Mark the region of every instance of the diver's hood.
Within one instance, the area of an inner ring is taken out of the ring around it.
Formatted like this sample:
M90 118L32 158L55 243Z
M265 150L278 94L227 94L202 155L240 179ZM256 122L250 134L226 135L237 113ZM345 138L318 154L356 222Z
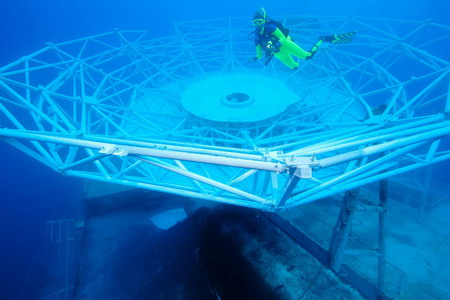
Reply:
M253 19L253 20L258 19L266 19L268 17L266 12L264 8L262 7L254 14Z

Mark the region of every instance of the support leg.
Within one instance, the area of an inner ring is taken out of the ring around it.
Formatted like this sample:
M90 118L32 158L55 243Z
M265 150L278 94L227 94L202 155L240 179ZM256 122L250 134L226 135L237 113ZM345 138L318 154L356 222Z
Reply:
M381 296L385 294L385 277L386 255L386 231L387 219L386 210L388 186L388 180L386 179L379 182L379 204L380 208L379 217L379 244L378 269L378 289Z

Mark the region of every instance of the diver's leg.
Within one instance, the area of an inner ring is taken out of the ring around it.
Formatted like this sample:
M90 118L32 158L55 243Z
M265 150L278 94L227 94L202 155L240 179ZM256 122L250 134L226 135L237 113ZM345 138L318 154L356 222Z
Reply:
M281 46L280 51L281 52L282 51L296 56L301 59L306 59L310 54L310 53L304 50L296 44L293 42L289 40L288 40Z
M294 60L290 54L283 51L282 50L283 47L281 47L280 51L274 54L274 56L287 66L292 69L298 68L298 63L295 61Z
M320 40L309 50L310 55L305 58L307 60L309 60L313 58L320 46L323 42L322 39L318 39Z
M306 51L293 42L289 40L287 40L282 46L280 49L280 52L284 47L284 51L291 54L296 56L301 59L307 60L312 58L315 54L322 43L321 39L312 47L310 51Z

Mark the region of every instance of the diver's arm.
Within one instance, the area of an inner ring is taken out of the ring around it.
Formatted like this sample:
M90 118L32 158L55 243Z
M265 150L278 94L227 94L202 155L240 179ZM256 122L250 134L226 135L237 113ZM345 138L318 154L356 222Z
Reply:
M261 46L262 45L257 44L259 45L256 45L256 55L255 60L259 60L259 59L263 58L264 54L264 52Z

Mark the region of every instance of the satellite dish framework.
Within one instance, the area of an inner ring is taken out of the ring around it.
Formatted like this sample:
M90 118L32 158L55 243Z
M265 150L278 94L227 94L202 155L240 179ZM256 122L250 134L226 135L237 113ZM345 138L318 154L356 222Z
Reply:
M443 56L450 42L450 27L429 22L414 22L366 18L288 16L283 20L297 43L308 49L321 35L358 30L354 42L347 45L331 45L322 47L313 60L302 62L299 70L291 71L275 60L267 67L248 60L254 56L254 43L246 38L252 28L246 18L229 18L175 23L176 35L149 39L146 32L121 30L56 44L51 44L0 69L0 138L55 170L67 175L265 210L286 209L449 159L450 109L449 84L450 63Z

